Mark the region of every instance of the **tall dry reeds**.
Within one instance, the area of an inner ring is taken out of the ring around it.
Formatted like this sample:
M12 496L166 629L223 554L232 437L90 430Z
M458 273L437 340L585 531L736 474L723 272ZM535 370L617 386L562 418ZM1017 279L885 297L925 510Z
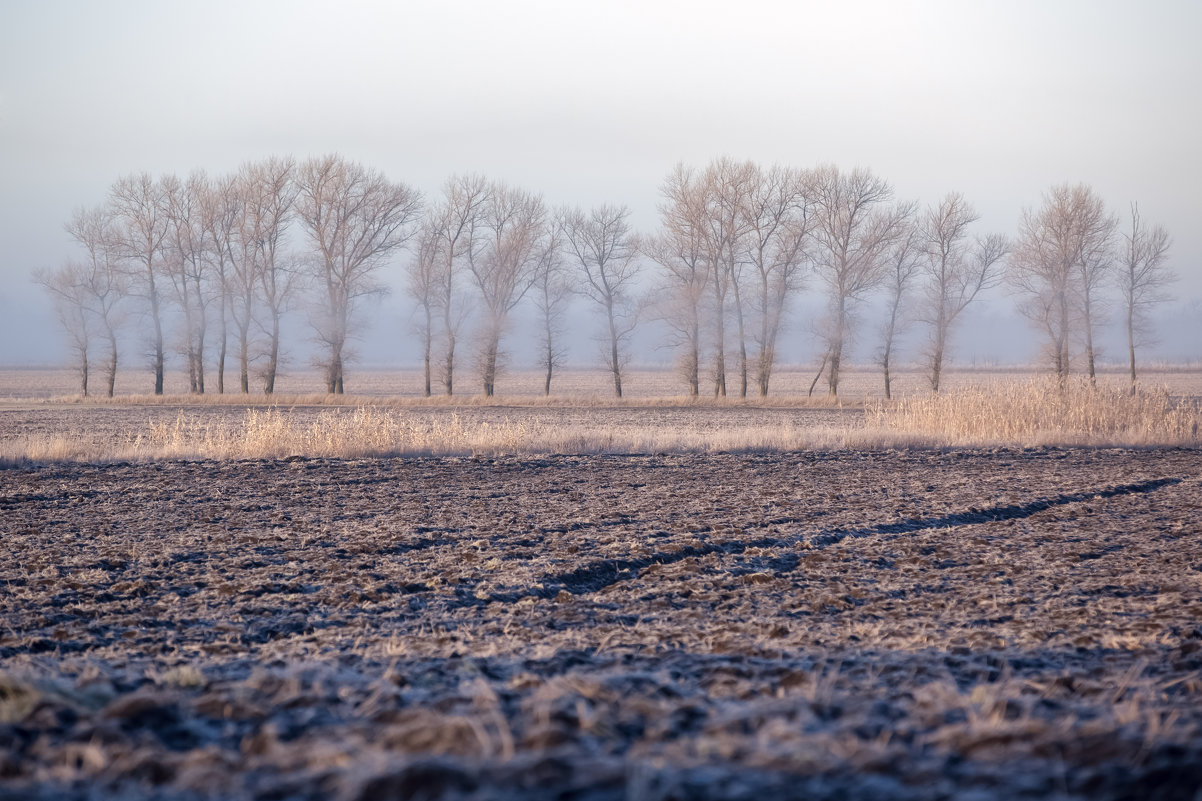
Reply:
M242 417L213 414L200 407L181 411L174 420L128 432L118 444L96 444L67 433L16 437L0 444L0 466L30 463L174 459L279 459L293 456L343 458L386 456L440 456L635 453L775 452L808 449L934 447L987 445L1196 446L1202 444L1202 411L1197 398L1177 398L1162 390L1143 390L1132 395L1119 386L1095 386L1085 381L1028 380L985 383L934 395L869 406L865 417L840 427L808 426L765 417L764 424L714 426L712 413L694 423L678 415L664 418L642 415L615 423L612 415L581 413L569 422L555 408L515 410L516 419L483 421L468 411L432 416L415 409L368 406L324 409L316 414L299 415L280 408L248 408Z
M420 417L401 411L364 406L347 412L323 411L308 423L300 423L277 409L249 410L240 423L212 424L202 416L181 414L174 422L150 426L152 430L131 442L131 457L236 459L281 458L297 455L320 457L353 458L376 456L698 452L741 450L786 450L807 447L837 447L843 444L838 431L787 426L744 427L730 433L679 425L667 427L646 424L615 427L577 423L565 426L555 419L529 418L496 422L466 420L455 413L445 418Z
M133 441L130 454L135 457L233 459L266 459L299 456L346 458L395 455L437 455L470 454L482 449L491 452L514 452L530 435L523 424L465 424L456 414L444 419L424 419L372 406L343 411L324 411L308 422L300 422L278 408L248 409L242 421L214 423L200 414L182 414L170 423L152 424L150 431Z
M1190 445L1199 443L1202 414L1197 399L1175 397L1162 389L1142 389L1134 393L1118 385L1096 385L1083 378L1059 382L1051 378L1022 381L1002 381L973 385L951 392L873 406L868 409L868 429L884 435L909 436L914 440L946 445L985 444L1040 445L1050 444L1079 445Z
M202 410L183 411L169 422L148 424L148 428L127 436L121 444L93 445L65 437L25 437L0 444L0 466L33 462L112 461L151 459L279 459L293 456L347 458L386 456L446 456L749 451L779 451L811 448L828 449L846 446L846 430L771 424L719 430L701 423L664 425L655 421L612 425L611 418L565 424L560 415L523 415L517 420L484 421L454 414L432 417L410 411L375 407L329 409L303 418L277 408L247 410L240 419L208 415Z

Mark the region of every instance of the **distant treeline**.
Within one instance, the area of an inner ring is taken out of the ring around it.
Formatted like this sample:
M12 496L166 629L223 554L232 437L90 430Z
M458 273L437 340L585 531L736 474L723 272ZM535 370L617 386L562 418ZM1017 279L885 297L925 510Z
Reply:
M1094 377L1094 336L1103 306L1120 299L1126 326L1132 387L1136 379L1136 352L1151 307L1165 298L1169 236L1162 227L1146 225L1134 204L1123 224L1087 185L1059 185L1047 190L1039 207L1025 210L1015 237L973 231L979 214L955 191L931 205L897 201L889 183L866 169L794 168L718 159L701 168L679 165L662 181L659 230L645 235L632 231L627 207L549 208L539 194L474 175L455 176L432 198L363 165L333 155L301 161L273 156L220 177L135 174L116 180L102 205L76 211L65 227L81 248L77 257L35 277L49 291L70 340L86 396L92 363L101 362L108 396L113 392L124 328L133 325L150 350L155 394L162 394L168 342L186 359L190 390L250 392L252 375L272 394L280 365L282 317L303 312L319 345L328 393L343 393L347 343L356 333L362 299L385 291L378 274L390 259L404 259L407 292L416 303L427 393L453 393L464 350L486 396L493 394L510 315L523 302L536 310L545 393L563 362L567 328L586 324L567 316L573 295L591 300L603 344L601 358L620 397L630 338L640 323L658 319L677 353L686 391L768 395L781 327L792 300L800 292L822 293L826 312L811 327L824 355L810 392L824 376L828 393L837 395L844 354L853 337L874 336L887 397L894 341L909 324L926 327L924 354L932 388L937 390L956 324L982 291L1001 284L1018 296L1021 310L1045 338L1048 364L1063 379L1077 363ZM882 320L863 320L865 300L881 298ZM226 387L227 362L237 382Z

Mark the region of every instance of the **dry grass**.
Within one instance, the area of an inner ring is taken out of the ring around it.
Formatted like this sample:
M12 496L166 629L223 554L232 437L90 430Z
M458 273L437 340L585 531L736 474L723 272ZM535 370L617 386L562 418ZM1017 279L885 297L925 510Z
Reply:
M507 407L516 408L704 408L727 407L776 408L861 408L866 404L862 398L831 398L825 395L811 397L781 396L740 398L736 396L718 397L707 395L696 397L681 395L652 395L617 398L607 395L499 395L495 396L467 395L420 397L389 395L307 393L303 394L209 394L204 395L188 394L133 394L112 397L67 395L38 399L38 404L110 407L140 406L161 407L252 407L265 408L307 406L341 408L371 407L398 409ZM24 407L29 402L17 402Z
M456 414L435 418L384 408L364 406L350 410L326 409L306 423L277 408L247 410L244 418L225 423L198 412L182 412L170 423L148 423L148 430L131 434L124 445L114 448L66 436L24 436L0 446L0 465L39 462L114 461L149 459L276 459L296 456L346 458L386 456L454 456L571 453L633 453L795 450L803 448L836 448L845 445L848 432L835 429L763 425L724 431L686 426L628 425L615 428L601 423L564 426L555 418L528 417L494 422L465 419Z
M1202 414L1197 399L1172 396L1166 389L1142 389L1133 394L1118 385L1092 384L1084 379L1074 379L1061 384L1050 378L1024 381L999 381L971 386L949 393L899 401L892 405L879 404L868 409L869 430L880 432L884 437L906 435L940 445L971 445L994 444L1019 445L1197 445Z
M346 458L386 456L473 456L614 453L780 452L807 449L938 447L977 445L1197 446L1202 440L1199 434L1202 411L1196 398L1171 396L1166 389L1143 390L1133 395L1116 385L1071 381L1062 386L1051 380L998 380L940 394L869 405L863 418L853 414L844 425L811 425L765 416L763 422L733 424L733 417L715 427L713 403L671 404L674 409L698 407L700 414L649 415L595 414L587 401L566 407L529 404L491 422L468 410L431 415L418 408L377 404L329 408L301 416L279 406L247 408L242 417L189 407L167 422L148 422L121 432L118 444L90 440L71 431L27 434L0 440L0 466L35 462L95 462L152 459L276 459L296 456ZM565 420L564 409L585 409ZM640 406L654 405L654 399L641 399Z

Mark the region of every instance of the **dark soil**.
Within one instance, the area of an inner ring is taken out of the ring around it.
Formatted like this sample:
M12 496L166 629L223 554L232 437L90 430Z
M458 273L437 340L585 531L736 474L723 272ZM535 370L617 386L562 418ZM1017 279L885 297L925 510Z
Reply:
M0 471L0 797L49 799L334 798L523 799L898 799L1125 798L1194 799L1202 776L1202 451L1038 449L934 452L823 452L764 455L554 456L549 458L309 460L50 466Z

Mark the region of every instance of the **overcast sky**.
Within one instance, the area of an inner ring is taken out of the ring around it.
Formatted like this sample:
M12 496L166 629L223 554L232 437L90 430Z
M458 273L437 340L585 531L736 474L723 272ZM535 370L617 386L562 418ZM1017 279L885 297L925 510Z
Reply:
M961 191L983 214L979 229L1013 233L1023 206L1036 206L1047 187L1065 181L1089 183L1119 213L1137 199L1146 219L1170 228L1180 300L1202 299L1202 99L1202 4L1195 0L942 2L605 1L231 2L0 0L0 364L65 361L49 305L28 278L35 267L55 267L74 252L61 227L75 206L99 204L114 178L132 172L223 172L263 155L341 153L433 195L451 173L474 171L542 192L551 203L626 203L643 230L655 227L659 183L678 160L699 165L718 155L807 166L869 167L893 183L899 198L935 202L948 191Z

